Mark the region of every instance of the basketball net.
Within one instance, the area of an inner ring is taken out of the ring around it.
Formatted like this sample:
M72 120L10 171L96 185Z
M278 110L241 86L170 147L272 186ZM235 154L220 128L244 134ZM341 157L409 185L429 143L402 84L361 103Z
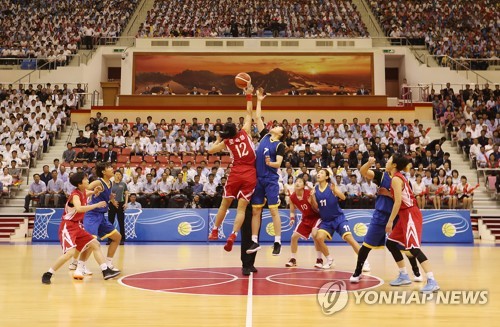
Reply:
M133 239L137 238L135 228L138 218L142 212L142 210L140 209L130 209L126 211L125 212L124 224L125 228L125 238L128 239Z
M41 240L50 238L49 237L48 232L48 224L51 218L54 214L56 211L53 209L45 209L50 211L42 213L36 212L35 213L35 218L34 227L32 235L33 240L34 239L41 239Z

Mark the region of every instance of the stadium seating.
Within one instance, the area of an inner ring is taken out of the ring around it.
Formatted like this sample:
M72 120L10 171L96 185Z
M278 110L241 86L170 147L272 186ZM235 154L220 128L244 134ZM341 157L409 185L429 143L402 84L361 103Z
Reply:
M294 2L269 1L243 2L237 3L221 0L210 2L199 0L192 0L184 1L182 8L174 1L156 0L153 9L149 11L144 23L140 26L137 37L235 37L243 36L248 37L303 37L307 38L354 37L368 37L368 32L355 5L349 0L333 1L327 0L319 2L309 0Z
M442 56L446 55L461 60L462 64L473 69L488 69L488 62L479 59L500 58L500 37L498 21L500 20L500 14L494 1L486 0L475 1L472 5L469 1L462 0L452 1L440 0L427 2L406 0L400 1L378 0L371 0L370 2L373 13L378 19L387 36L394 37L406 37L414 44L426 45L432 55ZM436 59L445 66L450 63L443 62L444 56ZM468 61L463 59L477 59L477 61Z

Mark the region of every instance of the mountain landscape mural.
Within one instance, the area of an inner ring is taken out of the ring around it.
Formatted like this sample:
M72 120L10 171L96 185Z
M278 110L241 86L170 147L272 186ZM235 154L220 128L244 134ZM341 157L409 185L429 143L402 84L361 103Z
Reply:
M148 55L134 54L134 93L139 94L145 91L148 86L152 92L156 93L168 87L176 94L187 94L193 87L197 87L200 92L206 93L214 86L224 94L235 94L241 91L234 85L234 76L240 72L246 72L252 77L252 84L256 87L262 87L270 94L285 94L294 86L301 92L311 87L321 94L332 94L338 91L340 86L344 86L347 92L355 92L362 84L371 91L372 87L372 55L359 54L353 55L299 55L280 56L272 55L245 55L236 57L227 55L207 56L162 54Z

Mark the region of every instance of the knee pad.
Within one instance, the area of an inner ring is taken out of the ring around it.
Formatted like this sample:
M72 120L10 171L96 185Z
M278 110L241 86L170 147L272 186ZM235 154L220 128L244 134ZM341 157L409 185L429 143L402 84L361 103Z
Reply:
M413 248L409 250L412 255L417 259L419 263L426 262L424 261L428 260L424 253L422 252L420 248Z
M403 260L403 256L401 252L398 247L398 243L395 242L390 240L387 240L386 242L386 246L393 256L394 259L398 262L402 260Z

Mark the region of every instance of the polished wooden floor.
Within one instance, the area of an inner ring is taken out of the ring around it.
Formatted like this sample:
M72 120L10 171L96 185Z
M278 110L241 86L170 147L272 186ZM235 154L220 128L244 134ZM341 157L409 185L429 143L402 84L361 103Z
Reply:
M28 242L0 243L0 327L43 326L57 327L122 326L312 326L319 325L358 326L497 326L500 307L500 284L497 279L500 271L500 248L489 244L478 244L469 247L455 246L426 246L424 250L433 263L433 270L443 290L489 290L489 302L485 305L437 305L433 303L422 305L355 305L352 298L345 309L331 316L322 315L315 295L287 296L238 296L190 295L148 291L125 287L116 280L104 281L100 275L80 281L73 281L66 265L54 275L52 285L41 285L41 276L60 253L60 248L57 244L43 245L32 245ZM123 268L123 276L148 271L202 267L240 267L239 248L235 247L232 253L226 254L220 245L126 245L119 248L116 265ZM372 267L371 275L380 277L385 283L375 290L393 289L386 283L395 277L396 269L389 253L384 250L371 252L369 260ZM334 246L332 251L335 257L337 270L352 271L356 261L351 248L346 246ZM273 257L268 246L258 254L257 267L283 267L288 258L289 248L285 246L280 257ZM300 267L309 268L315 259L314 249L310 246L299 247L298 262ZM89 266L94 272L98 272L97 264L91 258ZM415 283L405 290L419 289L422 285ZM253 284L261 282L257 278Z

